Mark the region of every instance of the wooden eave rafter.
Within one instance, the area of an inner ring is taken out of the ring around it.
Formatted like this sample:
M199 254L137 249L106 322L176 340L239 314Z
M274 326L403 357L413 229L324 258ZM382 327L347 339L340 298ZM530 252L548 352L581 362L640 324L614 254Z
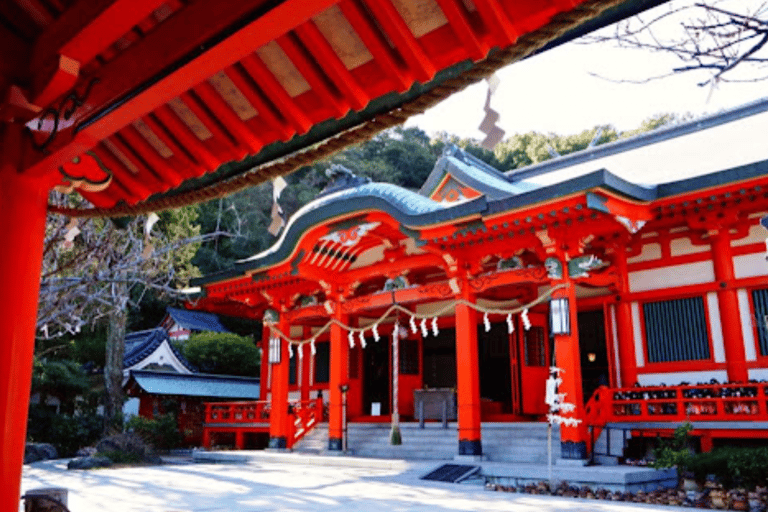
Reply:
M6 105L0 107L2 119L25 119L32 134L24 143L22 170L31 176L41 176L62 167L73 177L72 160L92 151L96 161L76 169L93 182L92 174L113 177L107 189L90 188L81 194L96 206L96 215L135 213L150 206L135 206L150 198L159 209L207 199L198 190L216 188L216 195L290 171L305 157L246 173L246 169L277 159L350 129L344 136L360 140L401 119L397 115L383 122L381 115L406 104L418 110L470 82L480 79L504 62L516 60L552 40L566 39L590 24L589 18L608 12L606 20L664 0L583 0L545 3L504 0L419 0L416 5L390 0L285 0L276 4L262 0L231 0L223 10L215 0L186 3L175 0L79 0L57 4L58 11L35 0L13 0L13 6L21 6L25 18L17 23L5 7L0 13L26 43L26 48L4 61L0 87ZM541 30L522 44L519 55L493 56L489 50L519 43L523 35ZM315 148L305 156L311 160L327 153L336 142L331 140L328 147ZM12 85L15 103L6 102ZM221 166L248 157L241 165ZM420 107L416 99L431 94ZM454 85L446 83L470 72ZM18 69L22 62L30 62L28 69Z
M731 184L685 194L660 201L654 205L653 211L654 217L650 227L654 229L668 229L685 224L692 218L709 215L713 213L737 209L747 214L768 211L768 180L760 179L747 182Z

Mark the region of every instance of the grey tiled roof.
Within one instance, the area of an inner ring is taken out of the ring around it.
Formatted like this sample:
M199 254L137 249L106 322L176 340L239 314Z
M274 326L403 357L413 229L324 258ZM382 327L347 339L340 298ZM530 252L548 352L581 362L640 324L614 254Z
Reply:
M125 349L123 361L123 367L128 368L140 362L151 354L156 350L166 341L170 348L181 363L191 371L195 372L196 368L184 358L182 354L171 343L167 332L161 328L152 329L125 334Z
M171 318L183 328L192 331L225 332L229 332L221 323L218 316L214 314L205 312L186 310L168 307L166 311Z
M259 399L260 389L260 378L253 378L204 374L186 374L152 371L135 371L130 372L129 384L132 380L146 393L158 395L175 395L212 398L255 400Z

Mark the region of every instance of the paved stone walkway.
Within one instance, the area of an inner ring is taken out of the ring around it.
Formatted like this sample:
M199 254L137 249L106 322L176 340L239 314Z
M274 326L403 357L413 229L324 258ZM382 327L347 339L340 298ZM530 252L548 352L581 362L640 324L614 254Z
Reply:
M370 512L428 511L433 512L475 511L493 512L498 511L545 512L575 511L634 512L655 510L669 512L683 510L678 508L588 500L581 500L488 491L478 485L462 485L423 481L418 478L436 466L431 462L404 462L391 468L308 465L275 461L254 462L246 464L195 464L80 471L67 471L65 461L47 461L24 466L23 490L42 487L64 487L69 489L69 507L72 512L165 512L308 511L334 512L356 510Z

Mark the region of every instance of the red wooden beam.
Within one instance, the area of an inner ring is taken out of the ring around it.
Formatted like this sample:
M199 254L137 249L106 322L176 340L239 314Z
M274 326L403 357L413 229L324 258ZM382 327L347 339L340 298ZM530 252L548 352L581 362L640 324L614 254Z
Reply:
M294 100L285 90L282 85L269 70L260 58L254 54L249 54L241 60L241 64L275 106L278 111L295 127L299 134L306 133L311 127L313 123L301 109L296 104Z
M173 157L183 162L183 168L192 169L191 175L198 175L203 173L204 169L196 159L180 145L172 135L168 133L167 129L159 123L154 116L150 115L141 119L149 128L159 139L159 140L169 148L173 154Z
M461 0L436 0L448 20L450 25L460 39L472 59L476 61L483 59L486 55L488 51L488 46L477 38L474 31L465 15L465 9Z
M45 28L52 24L54 20L54 16L47 7L38 0L12 0L31 17L38 26Z
M365 0L366 4L402 54L409 67L413 72L416 79L422 82L427 82L433 78L437 71L434 65L393 4L388 0Z
M213 135L206 143L218 143L221 149L215 152L218 159L222 161L222 156L227 160L240 160L245 156L246 152L243 148L238 148L235 141L230 135L228 131L223 127L215 114L209 110L207 105L200 101L196 94L191 91L183 94L179 97L203 124Z
M476 8L488 30L501 45L506 46L515 43L519 36L519 32L508 18L503 8L497 0L475 0L475 4Z
M201 173L208 169L216 168L219 164L219 160L210 152L181 120L167 106L163 106L154 112L156 119L165 126L169 134L173 135L183 147L201 166L195 169Z
M345 96L354 109L360 110L364 108L371 99L346 67L314 23L310 21L296 28L296 33L310 52L314 55L318 62L323 63L323 70L331 79L336 86Z
M136 130L133 126L129 126L121 130L120 134L130 146L152 171L164 182L168 184L172 187L178 186L184 179L165 159L158 154L155 150Z
M336 91L333 91L326 78L321 71L316 63L299 43L293 35L287 35L278 39L278 43L283 50L299 71L310 85L312 89L320 98L322 102L328 104L331 108L338 120L351 110L349 103L343 98L338 96Z
M235 86L240 90L251 105L258 111L258 115L255 119L261 121L269 128L274 130L280 140L286 141L293 137L295 131L285 119L279 116L274 107L265 98L251 76L247 72L242 66L238 64L227 70L227 74Z
M46 29L36 42L32 57L31 70L43 69L53 60L63 55L77 61L81 66L86 64L164 3L165 0L92 0L78 2L63 12L61 16Z
M107 104L113 104L108 114L98 116L66 142L67 134L60 134L49 155L41 155L33 150L29 141L25 154L24 168L28 174L37 175L72 159L132 121L156 109L219 71L249 55L253 50L281 36L339 0L290 0L276 6L183 65L178 64L192 50L205 43L206 39L226 28L252 6L253 2L231 2L227 9L215 8L211 0L195 3L182 10L105 66L99 74L100 81L87 103L72 118L73 124L84 120L85 116L95 114ZM116 104L112 102L128 93L133 94ZM159 73L171 66L178 66L173 71L163 74ZM198 29L202 31L197 37L193 37Z
M365 45L393 82L395 89L399 92L405 92L411 85L413 80L397 61L389 44L374 24L368 17L355 0L343 0L339 5L341 11L355 29Z
M263 143L231 109L228 105L208 82L204 82L194 89L198 96L210 109L214 111L229 133L237 140L239 144L247 148L252 154L256 154L263 147Z

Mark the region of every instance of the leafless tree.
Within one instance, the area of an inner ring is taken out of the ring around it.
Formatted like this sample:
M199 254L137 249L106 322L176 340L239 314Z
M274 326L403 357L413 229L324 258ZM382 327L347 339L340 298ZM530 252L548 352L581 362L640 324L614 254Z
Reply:
M189 207L162 214L162 218L150 215L116 222L106 219L71 219L51 214L47 221L37 324L38 337L45 338L78 333L84 326L101 321L107 323L106 357L104 372L106 392L105 403L105 424L108 428L123 406L122 371L125 335L129 305L137 305L150 289L166 299L182 297L189 279L198 273L191 260L201 242L229 234L218 231L201 235L196 222L196 209ZM51 201L60 204L78 200L71 197L53 193Z
M673 0L668 3L637 16L618 23L611 29L583 38L582 43L612 43L620 47L674 55L681 64L660 75L635 79L619 78L624 82L643 82L685 72L702 72L707 77L698 83L702 86L715 86L721 82L735 82L756 81L768 78L766 67L768 63L768 3L762 0Z

